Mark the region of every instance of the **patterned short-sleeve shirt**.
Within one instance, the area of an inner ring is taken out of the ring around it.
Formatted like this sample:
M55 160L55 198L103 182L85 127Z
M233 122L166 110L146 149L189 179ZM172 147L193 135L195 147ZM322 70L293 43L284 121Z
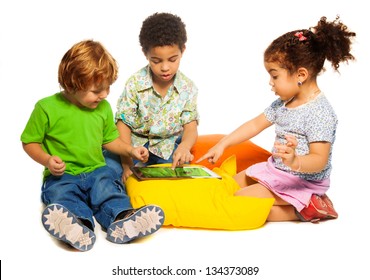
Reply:
M198 90L194 83L181 72L177 71L173 84L169 89L165 97L163 97L154 90L151 72L148 65L138 71L128 79L124 90L117 103L116 121L120 119L131 128L131 139L134 146L144 145L149 141L149 151L162 158L167 159L170 157L174 149L176 140L182 133L184 125L193 121L199 121L199 115L197 109L197 100Z
M309 153L309 143L316 142L322 141L331 143L329 158L327 165L323 170L317 173L306 173L294 172L282 162L281 158L274 158L274 163L276 168L289 172L307 180L322 180L330 177L331 167L332 149L335 138L336 130L338 121L335 112L324 94L320 93L316 98L302 105L295 108L289 108L285 107L285 102L280 99L275 100L264 112L267 119L271 122L275 124L276 140L281 143L286 143L285 135L292 135L297 138L298 144L296 151L297 155L305 155Z

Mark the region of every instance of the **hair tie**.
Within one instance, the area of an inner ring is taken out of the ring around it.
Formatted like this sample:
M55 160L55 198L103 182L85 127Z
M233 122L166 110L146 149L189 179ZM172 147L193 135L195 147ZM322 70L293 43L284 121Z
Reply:
M303 32L297 32L293 35L299 38L299 41L303 41L307 40L307 36L306 38L303 34Z

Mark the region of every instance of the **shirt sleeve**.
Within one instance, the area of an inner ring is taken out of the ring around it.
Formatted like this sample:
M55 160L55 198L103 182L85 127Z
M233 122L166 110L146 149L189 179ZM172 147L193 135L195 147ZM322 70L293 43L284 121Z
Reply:
M307 138L309 143L315 142L322 141L333 143L335 141L335 137L338 120L333 110L331 110L331 107L321 106L319 110L311 112L307 117L306 123L307 127Z
M265 109L264 113L265 115L267 120L272 123L276 123L276 113L279 108L284 104L282 100L280 99L276 99L271 105Z
M39 102L37 102L32 112L24 130L21 136L21 141L26 144L31 143L42 143L46 133L48 125L48 118L46 113Z
M131 128L137 128L142 126L142 120L138 114L138 101L139 103L138 93L137 89L135 85L135 81L132 77L127 83L122 94L117 102L117 111L115 117L115 121L121 120Z
M199 121L199 115L197 107L197 103L198 91L197 87L193 85L192 90L190 93L191 94L183 92L180 94L182 95L189 94L188 101L186 103L183 109L181 116L181 122L182 126L193 121ZM179 97L183 98L182 96Z
M119 132L114 122L113 112L111 107L109 103L105 100L101 105L104 105L105 114L106 116L104 128L103 133L103 145L111 142L119 137Z

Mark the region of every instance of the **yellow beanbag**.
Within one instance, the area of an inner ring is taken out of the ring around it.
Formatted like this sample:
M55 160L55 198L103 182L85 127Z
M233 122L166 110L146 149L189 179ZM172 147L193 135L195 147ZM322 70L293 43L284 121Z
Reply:
M127 191L134 209L149 204L155 204L159 206L164 210L165 216L164 225L171 225L177 227L189 227L215 229L236 230L254 229L262 226L265 222L274 201L272 198L254 198L250 197L234 196L235 191L240 188L232 176L236 174L236 160L235 156L231 156L219 167L214 168L213 171L221 176L223 179L190 179L168 180L152 180L138 181L134 176L130 176L126 183Z

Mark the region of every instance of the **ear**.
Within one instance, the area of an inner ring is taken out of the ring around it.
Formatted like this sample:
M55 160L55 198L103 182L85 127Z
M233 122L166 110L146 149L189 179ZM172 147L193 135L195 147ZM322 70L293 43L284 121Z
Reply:
M183 54L184 53L186 49L186 45L184 45L181 49L181 53Z
M301 68L298 68L297 73L297 77L299 82L303 83L308 79L309 73L307 69L303 67L299 67Z

